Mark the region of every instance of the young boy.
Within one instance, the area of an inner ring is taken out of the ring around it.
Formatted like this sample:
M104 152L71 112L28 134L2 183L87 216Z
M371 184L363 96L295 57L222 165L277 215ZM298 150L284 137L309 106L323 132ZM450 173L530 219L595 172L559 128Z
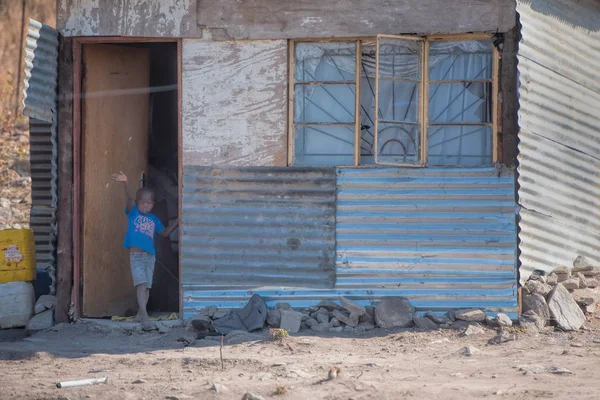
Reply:
M155 260L154 233L167 237L177 228L177 221L172 222L166 229L158 218L151 212L155 204L155 195L153 190L146 187L139 189L136 194L135 203L130 193L127 177L124 173L113 174L113 180L124 183L124 189L127 201L125 212L128 218L128 227L124 242L124 247L130 250L130 264L134 285L136 289L139 308L136 320L148 324L149 318L146 309L152 284Z

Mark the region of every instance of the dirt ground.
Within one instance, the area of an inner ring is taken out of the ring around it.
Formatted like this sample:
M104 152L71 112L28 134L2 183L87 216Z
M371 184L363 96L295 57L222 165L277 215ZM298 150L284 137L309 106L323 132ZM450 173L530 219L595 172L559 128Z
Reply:
M361 335L347 335L342 333L317 335L300 333L279 341L270 340L267 333L229 335L222 350L224 370L221 369L219 340L200 340L188 348L176 340L184 334L184 328L173 328L166 334L142 332L127 325L120 325L123 329L88 321L59 326L23 339L21 331L0 331L0 399L240 399L247 392L274 399L464 399L477 398L526 399L600 399L600 319L594 318L587 330L571 333L550 331L536 334L518 333L517 340L498 345L488 345L487 341L496 334L489 328L481 335L461 338L455 330L420 332L412 330L394 331L374 330ZM59 381L98 378L108 376L108 383L84 387L59 389L54 385ZM332 367L341 367L340 377L318 384ZM460 350L467 345L480 350L471 356L460 355ZM571 373L556 374L542 369L555 366L568 369ZM287 393L276 394L278 387ZM218 391L210 390L215 383Z

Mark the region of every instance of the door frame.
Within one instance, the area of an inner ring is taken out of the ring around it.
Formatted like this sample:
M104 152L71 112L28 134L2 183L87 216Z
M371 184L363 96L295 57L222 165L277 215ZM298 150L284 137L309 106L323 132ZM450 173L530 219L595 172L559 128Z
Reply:
M73 107L73 251L73 281L72 298L74 315L73 320L80 319L82 310L82 244L81 235L83 230L81 225L82 219L82 196L84 185L82 181L83 156L82 145L83 141L82 116L82 72L82 48L84 44L164 43L175 43L177 47L177 82L178 98L177 105L178 175L178 218L179 226L178 230L179 272L179 304L178 309L180 320L183 316L181 256L181 246L182 176L183 172L182 159L182 39L177 38L125 37L74 37L72 43L73 65L73 91L72 95Z

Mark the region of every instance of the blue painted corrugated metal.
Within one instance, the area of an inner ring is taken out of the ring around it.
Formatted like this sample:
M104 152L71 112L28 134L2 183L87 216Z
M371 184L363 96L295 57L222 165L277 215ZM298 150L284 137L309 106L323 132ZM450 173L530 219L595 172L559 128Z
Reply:
M522 26L518 54L520 83L519 96L519 201L521 206L520 217L520 277L523 283L534 270L550 271L559 266L571 267L578 256L583 255L593 263L600 264L600 149L600 68L600 2L592 0L518 0L517 6Z
M58 66L58 32L54 29L30 18L28 29L28 34L26 38L25 61L25 69L23 109L23 114L49 123L53 122L53 115L56 110Z
M189 290L184 293L185 317L191 316L195 310L210 304L228 308L242 307L252 293L259 293L271 305L278 302L287 302L296 307L303 307L342 295L367 305L388 296L407 296L420 311L476 307L513 314L517 312L516 271L515 187L513 171L499 171L494 168L472 169L338 169L337 185L336 233L337 237L337 281L334 289L315 289L275 283L269 287L257 287L250 291L224 287L219 290Z
M189 308L194 291L224 291L212 299L227 295L227 290L247 290L264 287L285 285L318 288L334 287L335 278L335 168L270 168L260 167L238 168L218 168L185 166L183 179L181 260L184 307Z

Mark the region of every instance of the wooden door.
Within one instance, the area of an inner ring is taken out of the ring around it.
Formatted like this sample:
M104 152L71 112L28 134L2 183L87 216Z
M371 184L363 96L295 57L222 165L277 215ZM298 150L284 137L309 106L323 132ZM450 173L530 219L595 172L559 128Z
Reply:
M89 317L124 315L127 310L137 311L137 302L130 271L128 251L122 246L127 224L124 208L126 204L122 184L111 180L111 174L122 171L128 176L133 196L141 184L141 174L147 170L148 158L148 137L149 93L145 90L149 85L149 68L150 54L148 49L110 45L91 44L83 46L83 81L82 120L83 142L83 219L82 223L83 315Z

